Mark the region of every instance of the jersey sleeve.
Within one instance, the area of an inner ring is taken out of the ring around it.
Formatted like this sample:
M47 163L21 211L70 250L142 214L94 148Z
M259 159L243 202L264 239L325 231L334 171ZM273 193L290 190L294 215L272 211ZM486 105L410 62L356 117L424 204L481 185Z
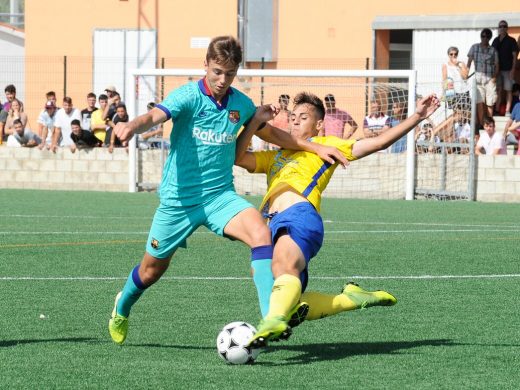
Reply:
M278 151L263 151L259 152L255 152L253 153L255 157L256 161L256 165L254 173L267 173L277 152Z
M313 142L319 143L324 145L336 147L343 154L347 160L352 161L357 159L352 153L352 149L357 140L353 139L343 139L333 136L327 136L325 137L316 137L312 139L312 143Z
M167 116L167 120L173 118L174 122L179 115L183 110L190 109L194 101L195 95L193 86L190 84L186 84L170 92L164 100L159 104L155 106L162 110Z

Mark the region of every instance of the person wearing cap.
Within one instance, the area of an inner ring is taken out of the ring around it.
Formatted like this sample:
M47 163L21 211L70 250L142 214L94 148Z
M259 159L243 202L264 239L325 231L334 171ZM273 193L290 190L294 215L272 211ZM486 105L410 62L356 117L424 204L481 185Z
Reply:
M111 85L109 86L107 86L104 91L108 98L112 98L116 93L118 93L115 87L116 86Z
M502 100L502 92L506 91L506 101L505 114L510 117L512 101L512 88L514 81L515 71L519 49L518 45L515 39L508 35L508 24L506 20L501 20L498 25L498 35L493 41L492 45L498 53L499 66L500 72L497 78L497 100L495 106L495 110L499 113Z
M37 120L38 128L38 134L42 140L38 147L42 149L46 146L48 150L52 141L52 137L54 129L54 123L56 115L57 109L54 99L49 99L44 106L43 110L39 115ZM47 97L52 97L48 92ZM55 99L55 93L54 96Z
M337 108L335 98L333 94L327 94L324 99L326 109L324 121L324 128L322 136L335 136L339 138L346 139L350 138L358 128L358 125L348 112L342 110ZM349 127L345 127L348 123Z

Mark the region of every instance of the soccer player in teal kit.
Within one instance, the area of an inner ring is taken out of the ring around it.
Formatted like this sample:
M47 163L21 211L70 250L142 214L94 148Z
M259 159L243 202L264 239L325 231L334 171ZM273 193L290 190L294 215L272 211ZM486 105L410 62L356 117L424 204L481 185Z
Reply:
M148 112L127 123L118 123L114 129L117 136L123 141L171 118L175 124L170 137L171 147L159 191L160 204L156 211L149 234L143 259L131 272L122 291L117 294L109 326L110 335L115 343L122 344L127 337L130 309L146 289L158 280L166 271L177 248L186 246L186 239L202 224L217 234L240 240L251 248L253 276L258 292L262 315L267 311L273 280L271 268L272 250L270 232L258 211L248 202L237 195L234 189L232 171L235 158L235 146L238 132L242 126L254 126L262 130L259 134L267 141L289 149L312 151L331 163L336 159L342 162L346 161L337 149L318 145L292 137L287 133L256 122L254 118L256 108L251 99L231 86L242 60L242 50L237 40L228 36L214 38L209 44L205 62L206 76L197 82L191 82L171 92L164 101ZM277 112L276 107L262 109L271 109L273 118Z

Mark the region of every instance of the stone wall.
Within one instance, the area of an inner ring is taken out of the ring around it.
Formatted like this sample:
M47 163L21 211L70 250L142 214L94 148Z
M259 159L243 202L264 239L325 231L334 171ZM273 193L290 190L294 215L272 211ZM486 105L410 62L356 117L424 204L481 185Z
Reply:
M23 188L69 190L116 191L128 191L128 153L123 149L117 149L111 154L104 148L87 149L71 153L69 149L61 149L55 154L45 150L21 148L10 148L3 145L0 149L0 188ZM338 167L324 195L328 197L377 199L404 199L406 155L377 153L357 162L353 162L346 170ZM477 200L496 202L520 202L520 156L481 156L477 158ZM161 152L157 150L139 151L139 182L144 184L143 189L154 189L153 183L158 183L161 176ZM444 184L447 191L464 191L467 187L467 156L448 155L447 164L449 173ZM439 186L441 173L439 173L440 155L420 155L417 162L418 188ZM240 194L262 195L266 191L265 175L252 175L240 168L234 167L236 189Z

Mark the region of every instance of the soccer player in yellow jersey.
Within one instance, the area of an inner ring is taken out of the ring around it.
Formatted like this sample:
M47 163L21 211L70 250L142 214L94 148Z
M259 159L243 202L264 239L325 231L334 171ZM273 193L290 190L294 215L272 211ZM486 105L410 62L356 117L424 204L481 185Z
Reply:
M288 150L257 152L245 152L255 128L251 126L240 135L237 146L235 163L251 172L267 174L268 189L260 207L268 220L274 246L272 269L275 280L270 299L269 311L258 327L258 331L249 344L258 347L264 346L268 340L288 337L291 331L289 321L299 303L304 307L308 307L307 320L314 320L341 312L365 307L394 305L397 301L394 296L384 291L365 291L352 282L346 285L342 293L336 296L312 292L304 293L308 281L307 264L318 252L322 245L324 232L320 211L321 196L338 164L326 163L312 153ZM376 137L357 140L346 140L331 136L317 137L318 132L322 130L325 111L322 101L315 95L308 93L299 93L294 100L294 108L291 114L289 128L293 136L338 148L350 162L388 147L433 113L439 106L439 101L434 94L419 100L415 114ZM264 122L272 117L272 107L262 106L257 111L256 123Z

